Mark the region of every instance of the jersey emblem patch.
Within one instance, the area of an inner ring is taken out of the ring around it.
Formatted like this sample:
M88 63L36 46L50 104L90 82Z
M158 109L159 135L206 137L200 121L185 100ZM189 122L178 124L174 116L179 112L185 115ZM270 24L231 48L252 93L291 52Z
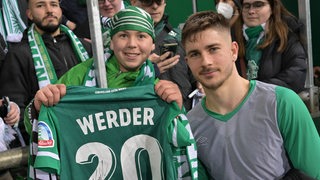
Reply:
M54 146L54 141L51 129L50 128L45 122L39 122L38 125L38 146L43 148L52 147Z

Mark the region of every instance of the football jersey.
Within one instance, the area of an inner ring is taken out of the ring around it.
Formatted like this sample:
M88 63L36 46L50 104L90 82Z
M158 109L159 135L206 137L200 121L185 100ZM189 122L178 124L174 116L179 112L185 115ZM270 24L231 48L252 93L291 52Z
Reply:
M92 88L80 86L67 88L67 93L56 106L48 107L42 106L38 121L38 151L35 161L34 167L45 172L56 173L63 179L197 179L197 153L194 139L187 119L176 104L169 104L159 98L154 92L154 85L125 88L112 89L102 88Z

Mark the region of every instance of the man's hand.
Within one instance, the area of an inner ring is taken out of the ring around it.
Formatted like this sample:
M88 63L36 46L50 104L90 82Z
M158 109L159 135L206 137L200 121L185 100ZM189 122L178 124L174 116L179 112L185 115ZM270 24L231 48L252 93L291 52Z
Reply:
M36 110L39 111L41 106L41 104L44 104L46 106L52 106L58 103L62 97L66 94L66 86L63 84L56 84L54 85L50 84L46 86L37 91L37 92L34 99L34 105Z
M149 59L154 63L156 63L160 71L160 73L164 73L165 72L169 69L175 66L179 61L180 55L176 55L170 58L167 58L170 56L170 52L167 52L160 56L154 53L149 56Z
M180 108L182 108L183 102L182 96L178 86L174 83L170 81L166 80L160 80L155 86L155 91L157 94L159 96L165 101L169 103L176 101L176 102Z

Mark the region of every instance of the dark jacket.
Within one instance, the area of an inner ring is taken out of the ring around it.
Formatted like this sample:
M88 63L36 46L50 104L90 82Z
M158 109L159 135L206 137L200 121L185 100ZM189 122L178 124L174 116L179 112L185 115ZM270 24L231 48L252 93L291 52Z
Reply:
M287 23L290 30L289 30L287 47L285 49L282 53L276 51L280 42L278 38L269 46L262 50L262 56L260 62L257 81L258 80L265 82L286 87L298 93L305 89L304 88L306 78L307 64L306 60L307 56L306 52L300 40L300 30L304 26L293 18L285 17L284 19Z
M192 99L189 99L188 96L196 87L196 81L193 76L185 60L185 52L181 44L180 39L181 34L179 29L173 29L168 21L168 16L164 15L162 19L155 27L156 36L155 40L155 44L156 48L154 52L160 56L160 46L165 43L170 43L177 42L179 45L176 53L180 55L180 60L176 65L160 75L158 78L172 81L178 85L183 97L183 104L187 111L192 108ZM169 32L172 31L177 34L174 36Z
M24 33L23 38L21 42L12 44L2 65L0 73L0 96L8 96L12 102L13 101L19 105L21 112L20 124L23 128L23 116L24 110L26 106L34 97L36 93L39 88L37 79L33 60L27 36L27 29ZM42 37L45 44L53 65L56 71L57 78L59 78L68 70L75 65L79 63L75 54L72 47L71 42L66 34L62 33L53 39L50 35L44 34ZM89 54L90 58L92 55L91 44L80 39L85 48Z
M2 35L0 33L0 68L1 66L3 61L4 61L6 53L7 53L7 48L6 43Z

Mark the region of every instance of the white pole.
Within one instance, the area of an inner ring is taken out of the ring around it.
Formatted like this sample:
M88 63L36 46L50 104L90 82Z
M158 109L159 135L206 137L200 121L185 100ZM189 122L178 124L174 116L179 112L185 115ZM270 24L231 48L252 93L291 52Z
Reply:
M197 11L197 0L192 0L193 9L193 13L196 13Z
M308 55L307 60L307 66L308 64L307 71L306 83L305 85L306 87L309 91L309 106L312 117L319 113L318 96L317 97L318 92L317 87L314 86L314 81L313 62L312 41L311 24L310 5L310 1L308 0L298 0L299 10L299 19L304 23L305 27L303 32L302 35L305 39L306 40L305 45L307 52Z
M98 0L86 0L88 11L88 16L90 28L90 33L92 44L93 55L95 68L95 73L98 86L102 88L106 88L107 86L107 79L106 72L103 49L103 45L101 29L100 18L99 8L98 4Z

